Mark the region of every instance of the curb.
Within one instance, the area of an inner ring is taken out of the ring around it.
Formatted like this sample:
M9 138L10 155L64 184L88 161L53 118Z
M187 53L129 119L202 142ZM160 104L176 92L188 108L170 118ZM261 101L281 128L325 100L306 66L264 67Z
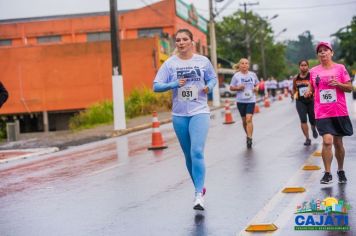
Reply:
M117 130L113 131L109 137L116 137L128 134L129 133L135 132L150 128L152 127L152 123L148 123L134 127L121 130ZM172 118L170 118L160 121L160 124L166 124L171 122L172 120Z
M16 156L0 160L0 164L6 163L17 160L22 159L24 159L35 156L38 156L59 151L59 148L55 147L51 147L49 148L40 148L24 149L20 149L4 150L0 151L0 154L2 154L18 152L27 153L25 154Z

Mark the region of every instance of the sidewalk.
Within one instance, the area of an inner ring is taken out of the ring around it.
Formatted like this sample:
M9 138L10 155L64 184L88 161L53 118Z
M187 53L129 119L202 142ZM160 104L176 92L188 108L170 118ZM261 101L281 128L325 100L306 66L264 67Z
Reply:
M35 133L21 134L19 141L9 142L3 141L0 145L0 164L15 160L28 158L62 150L72 147L109 138L127 134L133 132L149 128L152 126L152 115L147 115L145 116L137 117L126 121L127 127L125 130L115 131L113 125L103 125L90 129L79 131L57 131L45 133ZM171 122L171 111L167 112L158 112L158 118L161 124L163 124Z

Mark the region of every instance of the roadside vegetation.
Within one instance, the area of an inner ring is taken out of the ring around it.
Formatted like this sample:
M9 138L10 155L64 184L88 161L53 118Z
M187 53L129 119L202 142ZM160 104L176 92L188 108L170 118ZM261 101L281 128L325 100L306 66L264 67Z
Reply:
M167 111L172 107L171 98L171 92L161 93L155 93L150 89L144 88L142 89L136 89L132 91L129 97L125 101L125 110L127 119L150 114L154 111ZM113 123L113 105L112 101L103 101L92 105L87 109L78 113L70 119L69 126L70 130L80 130L85 129L92 128L99 125L109 124Z
M5 120L1 119L0 120L0 141L4 139L6 139L7 136L6 131L6 124Z

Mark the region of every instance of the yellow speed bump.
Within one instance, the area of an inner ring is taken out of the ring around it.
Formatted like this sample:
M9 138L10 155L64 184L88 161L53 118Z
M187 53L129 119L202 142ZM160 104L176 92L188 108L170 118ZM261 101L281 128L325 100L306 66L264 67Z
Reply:
M250 232L263 232L274 231L278 229L276 225L272 224L251 224L253 225L249 225L245 230L245 231Z
M287 187L283 189L282 192L285 193L296 193L305 192L305 188L301 187Z
M303 168L303 170L311 171L312 170L318 170L322 169L318 166L314 165L305 165Z
M315 157L321 157L321 151L315 151L312 155Z

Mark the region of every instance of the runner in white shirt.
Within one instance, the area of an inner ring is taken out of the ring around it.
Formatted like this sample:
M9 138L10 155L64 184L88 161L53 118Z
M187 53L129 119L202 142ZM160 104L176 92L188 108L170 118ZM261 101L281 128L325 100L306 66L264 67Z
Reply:
M173 91L172 123L184 154L187 168L195 188L195 198L193 208L196 210L204 210L204 195L206 190L204 186L205 180L204 148L209 128L210 114L209 108L207 102L207 93L211 91L217 82L217 77L212 65L208 58L193 53L193 34L187 29L180 29L175 35L175 42L177 49L177 54L169 58L160 68L154 80L153 88L155 92Z
M243 124L244 129L247 137L247 148L252 148L252 138L253 128L252 117L253 117L256 100L255 92L258 91L258 86L259 80L254 72L249 71L249 62L247 58L242 58L239 62L239 72L235 73L231 81L230 86L230 90L237 91L236 100L238 109L242 118Z

